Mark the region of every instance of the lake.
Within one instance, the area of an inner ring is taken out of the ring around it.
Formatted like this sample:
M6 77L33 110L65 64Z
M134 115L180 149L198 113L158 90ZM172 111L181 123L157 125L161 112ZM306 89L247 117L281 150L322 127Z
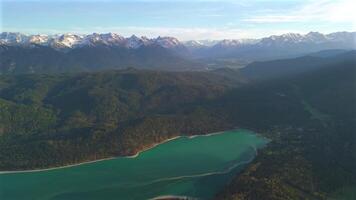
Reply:
M82 200L103 199L107 200L116 199L149 199L161 196L186 196L204 199L210 199L229 182L231 178L256 156L256 149L261 148L267 144L268 140L247 130L233 130L205 136L183 137L168 141L141 153L136 157L120 157L71 167L35 172L0 174L0 199L7 200Z

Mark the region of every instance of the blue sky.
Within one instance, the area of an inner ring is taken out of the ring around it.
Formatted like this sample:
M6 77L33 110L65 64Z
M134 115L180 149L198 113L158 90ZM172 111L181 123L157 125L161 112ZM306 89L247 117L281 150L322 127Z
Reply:
M317 31L325 33L340 31L355 31L356 16L354 9L356 5L355 0L230 0L182 0L178 1L170 0L85 0L0 0L0 6L1 18L0 31L12 31L33 34L41 33L45 34L66 33L90 33L95 32L99 33L114 32L126 36L134 34L141 36L156 37L160 35L177 37L182 40L197 39L213 39L258 38L274 34L282 34L288 32L306 33L310 31Z

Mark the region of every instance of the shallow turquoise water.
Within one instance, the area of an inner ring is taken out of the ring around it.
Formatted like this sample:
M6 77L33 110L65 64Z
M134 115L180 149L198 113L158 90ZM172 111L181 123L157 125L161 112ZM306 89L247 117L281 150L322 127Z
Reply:
M263 147L267 142L267 140L254 134L253 132L245 130L235 130L209 136L183 137L169 141L142 153L136 158L118 158L71 167L37 172L9 174L0 174L0 200L80 200L103 199L107 200L114 199L147 199L159 196L167 195L190 196L204 199L208 199L215 195L231 178L235 174L254 158L257 148Z

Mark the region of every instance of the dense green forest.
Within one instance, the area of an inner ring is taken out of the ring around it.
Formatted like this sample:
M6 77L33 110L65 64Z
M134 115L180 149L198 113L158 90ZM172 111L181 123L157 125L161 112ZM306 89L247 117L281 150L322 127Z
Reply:
M6 45L0 45L0 74L5 74L9 75L13 74L50 73L59 73L91 71L98 71L112 69L124 69L128 67L133 67L141 69L151 69L176 71L205 69L204 64L188 58L184 58L172 50L164 48L158 45L152 45L141 47L137 49L129 49L124 47L99 44L94 46L87 46L64 51L59 51L48 46L32 45L31 48L18 46Z
M231 124L227 123L221 113L214 113L200 106L201 102L211 100L224 94L227 89L243 84L241 81L228 78L220 72L214 73L183 72L179 73L147 71L139 71L132 69L91 73L52 75L37 75L3 76L0 82L0 142L0 166L1 170L18 169L28 169L62 165L112 156L133 154L147 146L181 134L198 134L231 128Z
M0 170L36 169L69 164L115 156L134 154L138 151L169 138L179 135L201 134L238 127L252 129L273 140L269 146L260 152L255 161L230 183L225 190L217 195L217 199L294 199L325 199L340 189L356 185L356 174L355 93L356 89L355 78L356 69L354 51L344 59L307 71L285 74L269 79L251 81L243 77L243 72L227 69L223 69L207 72L163 72L131 69L90 73L66 74L42 74L7 76L0 76ZM298 65L303 65L302 59Z
M272 140L268 147L261 151L253 163L231 182L222 192L217 195L217 199L234 199L239 200L256 199L273 200L278 199L282 200L289 199L295 200L300 199L355 199L356 173L356 62L356 57L350 60L344 60L336 64L328 65L324 68L270 82L263 82L251 88L244 93L234 92L236 98L246 98L253 93L261 98L253 98L254 102L249 109L250 114L256 107L262 113L251 118L258 119L262 116L261 121L255 121L260 125L262 121L268 124L277 124L277 122L271 122L275 117L272 112L266 116L266 108L274 109L278 115L282 114L287 123L278 126L263 128L260 132ZM267 105L268 99L280 105L278 106ZM289 99L286 105L277 99ZM299 105L291 106L292 101L299 101ZM288 109L285 113L279 113L282 108ZM267 94L279 96L273 99ZM254 128L254 123L245 125ZM268 121L264 121L267 117Z

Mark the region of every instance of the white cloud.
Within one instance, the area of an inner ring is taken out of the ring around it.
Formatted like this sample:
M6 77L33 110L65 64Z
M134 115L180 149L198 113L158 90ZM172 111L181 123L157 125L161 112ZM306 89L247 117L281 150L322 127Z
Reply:
M313 1L309 0L306 4L295 10L290 11L286 10L287 14L276 14L272 13L268 14L264 14L247 18L243 20L247 22L264 23L272 23L295 22L307 22L311 21L316 22L338 22L349 23L355 25L356 21L356 14L355 10L356 6L356 1L352 0L321 0ZM279 13L282 11L273 11Z

